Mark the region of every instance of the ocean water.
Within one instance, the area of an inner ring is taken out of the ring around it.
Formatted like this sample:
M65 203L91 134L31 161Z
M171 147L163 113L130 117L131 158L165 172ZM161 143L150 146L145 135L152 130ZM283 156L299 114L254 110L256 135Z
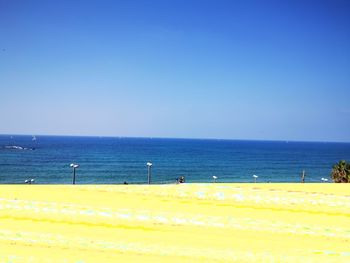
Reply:
M253 182L253 174L258 175L257 182L300 182L302 169L306 172L305 182L320 182L322 177L330 179L332 165L342 159L350 160L350 143L285 142L267 141L214 140L182 139L123 138L101 137L36 136L34 140L32 136L20 136L0 135L0 184L24 183L25 180L33 178L37 184L72 184L72 172L71 163L77 163L81 166L76 170L76 184L120 184L124 182L131 183L147 183L147 162L153 162L151 183L173 183L179 176L185 176L186 182L213 182L213 175L218 177L217 182Z

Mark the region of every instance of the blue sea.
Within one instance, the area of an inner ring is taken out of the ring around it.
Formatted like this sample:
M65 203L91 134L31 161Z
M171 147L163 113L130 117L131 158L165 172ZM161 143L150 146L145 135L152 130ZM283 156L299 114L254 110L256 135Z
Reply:
M289 142L283 141L252 141L230 140L174 139L138 138L98 137L39 136L20 136L0 135L0 184L22 184L27 180L34 179L36 184L72 184L72 173L71 162L81 165L76 171L76 184L121 184L125 182L129 184L136 184L147 183L148 173L146 163L150 161L153 165L151 172L151 183L173 183L181 176L185 177L186 182L213 182L213 176L218 177L217 182L254 182L253 175L258 175L257 182L300 182L302 170L306 173L305 182L321 182L321 178L330 178L332 165L342 159L350 160L350 143Z

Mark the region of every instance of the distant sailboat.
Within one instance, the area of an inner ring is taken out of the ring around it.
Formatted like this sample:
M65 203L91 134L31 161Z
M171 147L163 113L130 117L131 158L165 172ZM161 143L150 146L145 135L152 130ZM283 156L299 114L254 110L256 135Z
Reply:
M14 138L15 137L11 136L10 137L9 145L5 146L6 149L12 149L19 150L23 150L24 148L20 146L15 145L14 142Z
M35 135L32 135L32 141L34 144L32 148L32 150L35 150L37 146L37 139Z
M10 140L9 145L3 147L6 149L13 150L35 150L35 147L29 148L17 145L15 145L14 140L14 136L10 136ZM36 145L36 138L33 134L32 140Z

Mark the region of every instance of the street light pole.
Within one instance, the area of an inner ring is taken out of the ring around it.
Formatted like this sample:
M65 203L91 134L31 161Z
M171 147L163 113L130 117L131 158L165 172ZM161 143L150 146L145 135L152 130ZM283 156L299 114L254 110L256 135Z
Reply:
M151 184L151 168L153 164L151 162L147 162L146 164L148 168L148 184Z
M80 165L72 163L71 165L70 163L70 167L74 168L73 169L73 182L71 183L75 184L76 176L76 168L80 167L78 166Z

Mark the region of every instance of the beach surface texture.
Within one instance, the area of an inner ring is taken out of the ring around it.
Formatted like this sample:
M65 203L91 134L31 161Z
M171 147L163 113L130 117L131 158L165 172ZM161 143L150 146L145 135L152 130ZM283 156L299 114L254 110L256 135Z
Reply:
M77 263L100 262L344 262L350 262L350 189L348 184L207 184L151 185L65 185L0 185L0 262L12 263L23 262L73 262Z

